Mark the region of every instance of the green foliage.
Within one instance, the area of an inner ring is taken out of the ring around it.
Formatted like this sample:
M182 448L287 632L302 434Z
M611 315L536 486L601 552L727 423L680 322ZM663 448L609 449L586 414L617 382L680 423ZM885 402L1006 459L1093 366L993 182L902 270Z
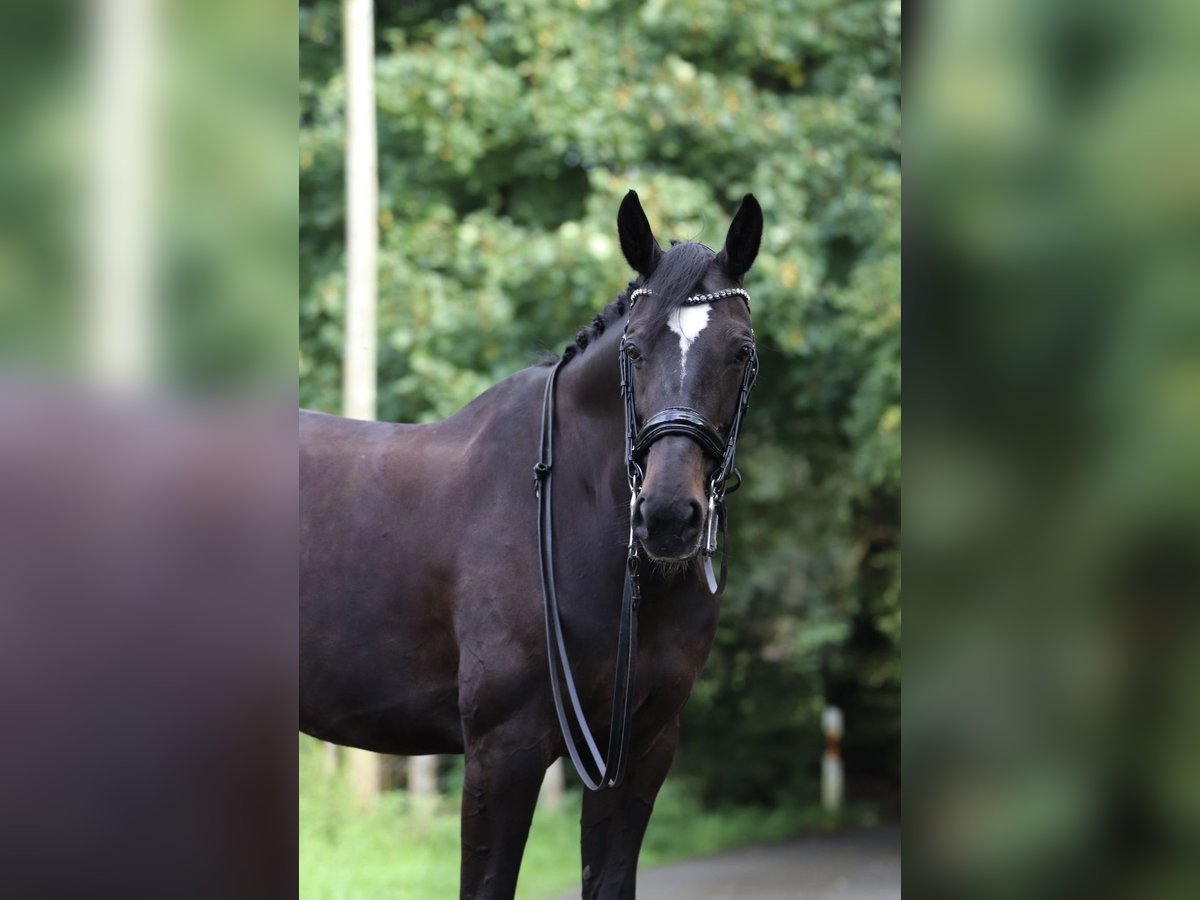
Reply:
M719 243L740 196L753 190L767 214L762 253L749 277L763 369L740 449L748 487L731 500L734 555L716 649L688 708L679 771L704 786L710 800L803 801L814 796L820 748L819 713L826 698L846 706L848 771L897 782L899 762L900 186L899 159L899 1L838 0L574 0L498 0L488 3L377 2L377 77L381 197L379 417L421 422L444 417L548 348L560 347L631 278L616 241L615 212L626 189L637 188L657 234ZM301 400L307 407L338 410L343 284L343 95L339 3L319 0L304 8L301 20Z

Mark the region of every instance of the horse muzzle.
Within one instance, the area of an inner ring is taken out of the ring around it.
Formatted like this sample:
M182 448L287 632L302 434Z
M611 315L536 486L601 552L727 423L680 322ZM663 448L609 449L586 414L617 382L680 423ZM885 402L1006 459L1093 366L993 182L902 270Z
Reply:
M635 496L631 509L632 535L650 557L662 561L682 561L692 558L703 549L707 505L704 487L708 462L706 449L689 434L677 433L661 436L652 447L647 447L645 457L646 477L641 489Z
M692 558L702 549L702 540L705 521L705 507L696 499L686 494L659 495L652 491L643 491L634 502L631 522L634 537L651 558L662 561L680 561Z

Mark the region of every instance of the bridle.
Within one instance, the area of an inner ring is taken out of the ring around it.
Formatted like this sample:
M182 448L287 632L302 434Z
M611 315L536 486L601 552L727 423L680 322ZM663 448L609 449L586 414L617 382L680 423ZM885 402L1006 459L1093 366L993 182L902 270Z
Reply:
M544 393L539 462L533 467L538 500L539 559L543 593L547 645L553 700L567 751L586 788L595 791L620 785L628 760L637 638L637 609L641 598L639 545L633 533L632 516L644 479L644 462L652 444L669 435L683 435L697 442L706 455L718 462L708 483L708 498L702 549L706 578L711 592L717 596L724 590L728 555L724 498L742 483L733 461L741 424L759 368L753 341L746 361L736 410L723 439L721 430L695 409L671 406L649 417L639 429L634 392L633 366L628 351L628 318L618 354L626 425L625 465L631 494L630 526L619 628L608 746L602 758L584 715L569 664L554 583L552 532L552 486L555 392L558 375L571 356L564 355L552 369ZM561 669L576 724L599 774L593 778L585 765L568 721L559 682ZM687 297L681 305L696 306L738 296L749 306L749 294L739 287ZM712 556L717 546L718 522L727 546L722 554L720 579L713 577ZM629 296L629 317L639 297L653 293L649 288L636 288ZM732 487L727 483L731 474L736 477Z
M721 431L697 410L687 407L669 407L651 416L638 429L633 379L633 365L629 355L628 318L619 353L626 426L626 444L625 461L631 496L631 530L629 542L629 555L635 557L638 550L632 532L632 513L644 479L643 464L653 443L669 435L683 435L695 441L707 455L718 463L709 479L702 551L706 578L711 592L718 597L723 591L727 573L727 553L722 553L720 580L713 576L712 556L717 546L718 521L726 539L724 497L741 486L741 477L733 465L741 422L748 407L749 397L757 378L758 362L753 337L745 365L736 409L727 429L727 438L722 438ZM681 302L681 306L704 305L737 295L749 308L750 295L741 288L730 288L719 291L691 296ZM647 288L639 288L630 293L630 318L638 297L653 292ZM736 478L732 486L727 483L731 474Z

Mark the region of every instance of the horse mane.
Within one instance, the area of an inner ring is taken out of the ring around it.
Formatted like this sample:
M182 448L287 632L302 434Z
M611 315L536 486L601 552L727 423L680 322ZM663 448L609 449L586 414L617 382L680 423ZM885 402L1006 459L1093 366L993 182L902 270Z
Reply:
M657 326L692 293L717 255L708 246L699 243L672 240L671 247L661 258L648 283L653 289L653 293L639 297L639 308L649 308L648 319L650 327ZM640 277L632 282L587 325L580 329L571 343L564 349L561 358L567 361L586 350L587 346L603 334L607 327L624 318L628 310L630 292L648 282ZM560 357L552 357L542 364L554 365Z

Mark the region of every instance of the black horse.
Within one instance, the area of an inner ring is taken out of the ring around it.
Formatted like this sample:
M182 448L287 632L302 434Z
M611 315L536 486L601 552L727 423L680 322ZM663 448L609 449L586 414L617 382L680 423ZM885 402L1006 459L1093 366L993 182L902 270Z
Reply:
M634 191L621 204L617 222L622 250L639 277L582 332L555 366L530 367L500 382L451 418L429 425L383 424L301 412L300 728L323 740L390 754L466 754L462 815L461 898L512 897L543 773L567 748L551 688L534 476L549 393L553 427L553 523L543 541L552 540L557 607L581 707L599 742L608 739L618 633L631 546L641 563L627 774L619 784L584 797L581 835L583 897L634 897L637 859L654 801L675 753L681 710L712 645L718 607L703 568L714 518L709 494L722 487L720 448L736 435L755 354L747 296L740 286L759 249L763 212L750 194L743 200L719 254L698 243L678 243L662 252ZM665 425L632 464L625 397L637 424L667 410Z

